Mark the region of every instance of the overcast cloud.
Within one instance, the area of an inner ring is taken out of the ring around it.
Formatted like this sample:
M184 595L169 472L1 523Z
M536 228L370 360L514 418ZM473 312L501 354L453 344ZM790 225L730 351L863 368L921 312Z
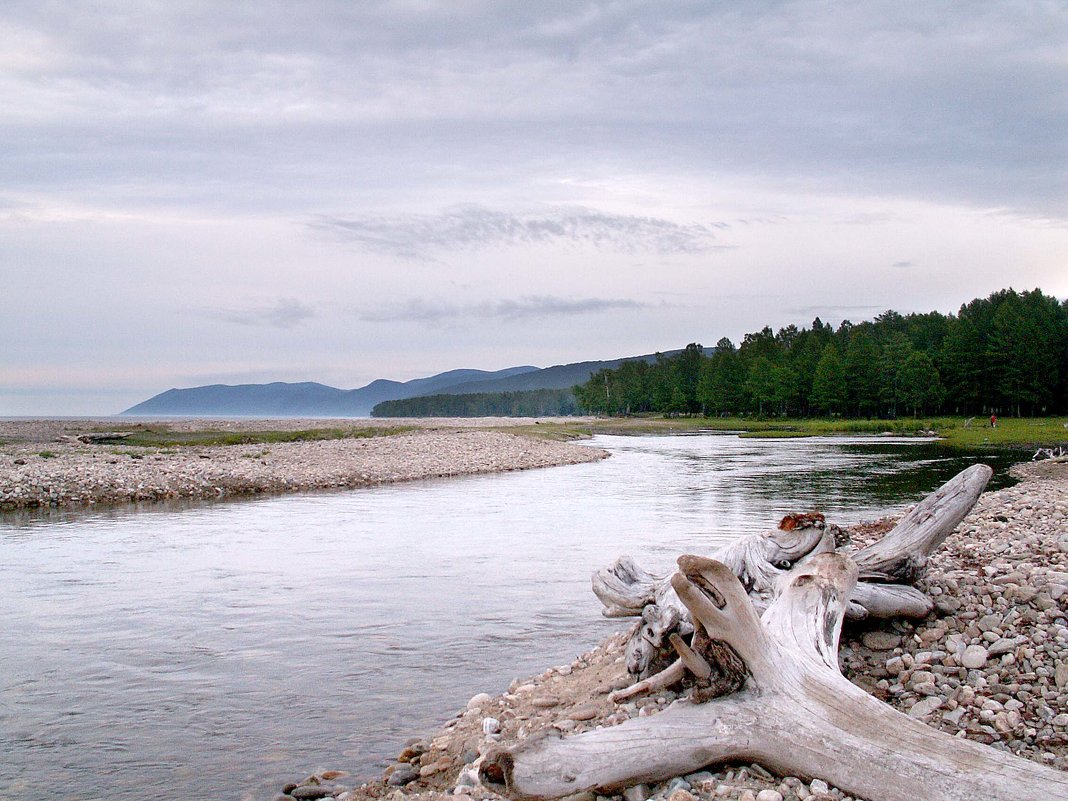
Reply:
M961 302L1011 284L1068 296L1068 60L1068 5L1057 2L896 3L718 2L387 2L226 3L10 2L0 7L0 280L7 302L0 323L0 414L110 413L171 386L259 376L359 386L379 377L406 379L459 367L497 368L651 352L806 320L803 309L833 320L849 309L954 310ZM648 302L655 293L679 293L677 306Z
M243 308L229 309L203 309L200 313L207 317L232 323L250 326L268 326L289 329L316 315L314 311L294 298L280 298L270 303Z
M639 309L650 305L633 300L585 298L581 299L569 299L547 296L526 296L517 298L483 302L465 305L452 304L420 298L414 298L399 304L387 303L378 308L362 310L358 315L361 320L372 322L421 321L426 322L465 321L478 323L491 319L513 321L534 318L569 316L584 316L592 313Z
M713 227L726 228L725 223L680 225L669 220L613 214L582 208L558 208L536 213L513 214L470 206L465 206L434 215L407 215L390 218L376 216L350 219L323 217L313 222L311 227L332 232L367 249L405 258L428 258L437 253L497 246L520 246L541 243L581 244L626 253L649 251L660 254L693 254L709 250L713 245Z

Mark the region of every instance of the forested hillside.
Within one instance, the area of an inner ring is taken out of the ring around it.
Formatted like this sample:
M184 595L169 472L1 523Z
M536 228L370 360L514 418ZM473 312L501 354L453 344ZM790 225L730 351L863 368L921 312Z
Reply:
M567 416L579 413L574 395L567 389L541 389L525 391L489 393L442 394L382 402L376 405L372 411L372 417L466 417L500 416L523 417L550 416Z
M864 323L843 322L836 330L816 318L809 329L790 325L775 332L769 327L746 335L738 346L724 337L708 352L696 343L675 355L648 362L628 362L613 370L602 370L574 390L580 407L590 412L613 415L647 412L722 415L752 414L804 416L829 414L864 417L886 417L941 413L972 415L1036 415L1068 412L1068 303L1036 290L1020 292L1009 289L964 304L956 315L935 312L903 315L890 310Z

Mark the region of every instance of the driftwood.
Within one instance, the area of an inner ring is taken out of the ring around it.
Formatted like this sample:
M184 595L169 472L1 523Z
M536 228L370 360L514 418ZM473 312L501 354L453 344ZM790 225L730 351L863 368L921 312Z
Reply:
M907 583L922 577L928 558L972 507L992 473L986 466L974 466L958 475L914 508L879 542L855 552L836 552L835 531L817 515L792 515L767 535L746 538L719 551L716 558L681 556L677 571L666 578L647 572L626 557L594 575L594 588L610 615L642 615L627 653L628 668L642 680L614 695L615 702L671 684L690 688L688 694L659 714L565 738L554 733L488 752L478 769L481 782L515 798L557 798L589 790L608 795L635 784L661 781L722 762L755 761L781 773L826 780L852 794L877 801L1029 801L1037 798L1068 801L1068 775L992 748L940 732L875 699L843 677L836 660L842 621L847 617L923 616L932 609L930 599Z
M661 781L725 761L756 761L783 774L822 778L852 794L877 801L1023 801L1068 799L1068 775L992 748L942 733L885 705L841 676L837 659L840 628L860 572L856 563L844 554L821 553L794 568L781 585L782 592L759 617L746 589L729 566L703 557L683 556L670 582L693 619L696 633L682 663L698 682L689 699L681 699L659 714L565 738L549 736L487 753L479 770L482 782L515 798L558 798L587 790L609 795L633 784ZM708 700L695 690L716 672L732 675L740 690ZM726 664L718 662L726 651L731 656Z
M928 558L972 508L992 474L990 467L976 465L961 472L913 508L881 541L850 555L860 568L860 578L847 601L846 614L851 619L904 617L921 619L930 612L934 604L922 591L901 582L912 582L922 576ZM640 567L628 556L622 556L612 565L593 574L592 589L604 605L604 614L609 617L642 616L627 648L627 668L640 680L657 674L674 660L670 635L689 636L693 630L689 613L672 586L671 577L654 574ZM744 537L719 549L711 557L725 564L749 593L758 611L766 609L782 576L793 566L822 553L834 551L841 533L834 525L827 526L821 514L789 515L772 532Z

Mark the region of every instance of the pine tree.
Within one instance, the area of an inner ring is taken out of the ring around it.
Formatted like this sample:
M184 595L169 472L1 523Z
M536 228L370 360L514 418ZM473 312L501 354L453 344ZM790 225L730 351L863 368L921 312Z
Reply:
M848 387L845 370L835 345L831 343L824 348L814 373L812 383L811 405L815 410L832 414L842 412L848 400Z

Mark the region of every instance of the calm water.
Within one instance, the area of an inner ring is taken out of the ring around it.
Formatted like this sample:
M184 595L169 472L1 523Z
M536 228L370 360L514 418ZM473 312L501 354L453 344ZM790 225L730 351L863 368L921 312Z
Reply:
M370 778L409 737L425 733L457 711L476 691L500 691L513 679L571 659L625 622L602 620L588 574L626 551L648 566L667 570L680 552L706 552L727 539L769 527L789 510L819 508L833 521L851 522L918 498L969 463L912 440L805 439L765 440L718 436L598 437L593 443L613 451L613 458L596 464L369 489L170 508L0 518L0 800L60 795L66 799L270 798L282 784L318 769L343 769Z

